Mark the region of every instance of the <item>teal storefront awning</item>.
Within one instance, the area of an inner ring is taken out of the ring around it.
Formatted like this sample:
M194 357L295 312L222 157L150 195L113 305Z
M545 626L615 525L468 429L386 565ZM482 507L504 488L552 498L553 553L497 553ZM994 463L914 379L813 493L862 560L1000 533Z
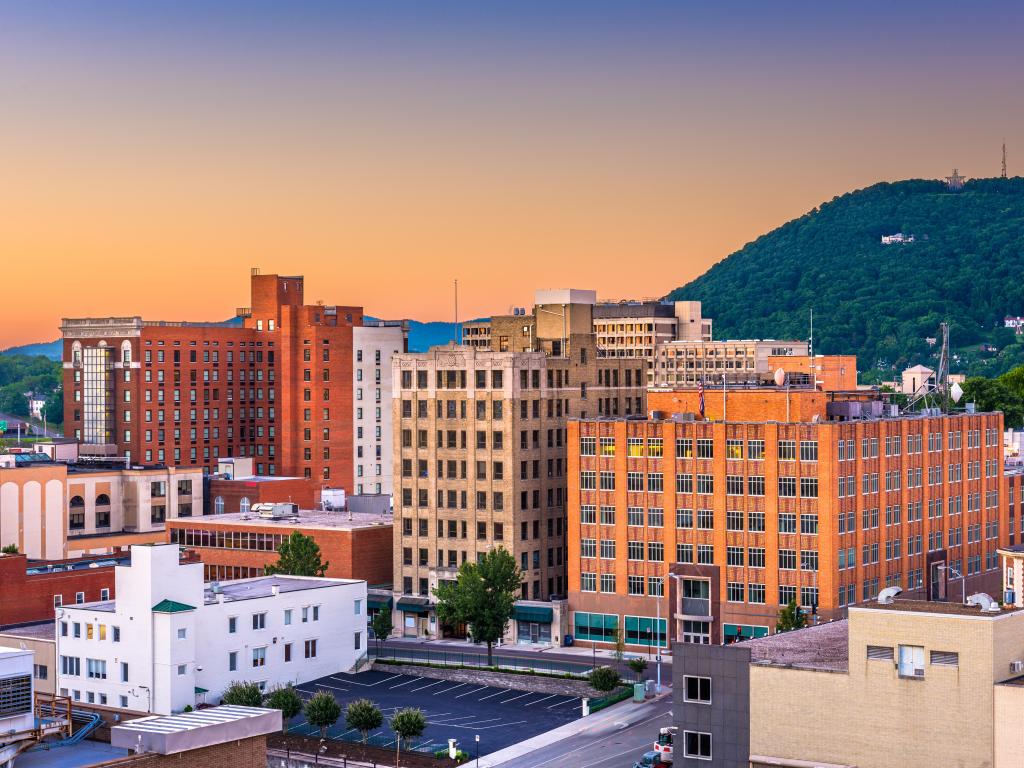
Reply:
M763 626L724 624L724 634L726 638L735 637L741 637L747 639L763 637L768 635L768 628Z
M420 602L413 599L400 599L397 605L398 609L406 613L412 613L424 615L428 613L429 609L429 605L427 601Z
M514 605L513 618L518 621L550 624L553 620L553 609L549 607Z
M388 609L392 607L393 603L392 598L372 595L368 595L367 600L367 606L371 609L379 610L380 609Z

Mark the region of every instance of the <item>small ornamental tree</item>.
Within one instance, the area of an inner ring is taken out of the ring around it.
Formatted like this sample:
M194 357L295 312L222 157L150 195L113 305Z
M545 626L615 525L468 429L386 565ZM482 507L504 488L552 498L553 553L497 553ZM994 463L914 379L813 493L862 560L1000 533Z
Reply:
M624 657L625 649L625 645L622 631L620 627L616 632L616 636L614 650L614 657L617 663L621 663Z
M369 733L383 724L383 715L378 706L368 699L359 699L348 703L345 712L346 727L360 732L363 742L366 743Z
M400 744L404 739L408 747L409 741L422 735L427 725L426 719L422 711L416 708L403 708L393 715L389 724L396 737L396 768L400 757Z
M638 681L642 679L642 675L646 670L648 666L648 660L641 656L636 656L629 659L627 663L629 667L635 674Z
M276 563L265 565L264 569L265 575L287 575L309 577L323 577L330 563L322 563L320 547L312 537L306 536L298 531L293 531L291 535L282 542L277 550L279 557Z
M326 691L317 691L306 703L304 711L308 722L319 729L321 738L325 738L327 730L336 723L341 715L341 708L333 695Z
M277 709L282 712L283 732L287 732L288 722L303 710L303 700L296 690L290 684L273 688L265 699L264 705L269 708Z
M227 705L254 707L261 707L263 704L263 693L260 689L258 684L254 682L234 681L229 686L223 695L221 703Z
M589 683L592 688L601 693L607 693L613 690L620 685L621 679L619 673L615 670L606 666L602 666L592 671L589 676Z
M380 654L380 648L381 642L387 639L390 635L393 629L393 623L390 609L386 607L378 611L371 622L371 627L374 633L377 645L378 657Z
M806 618L798 606L795 600L791 600L788 604L779 611L777 619L776 632L780 633L793 630L800 629L806 626Z

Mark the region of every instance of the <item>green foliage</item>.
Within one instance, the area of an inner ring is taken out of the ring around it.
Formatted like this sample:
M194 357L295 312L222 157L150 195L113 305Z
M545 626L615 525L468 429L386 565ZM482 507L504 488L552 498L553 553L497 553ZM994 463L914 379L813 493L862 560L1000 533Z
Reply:
M58 425L63 422L62 363L44 357L15 354L0 354L0 412L24 418L30 415L28 399L25 394L30 392L47 399L46 413L49 421Z
M595 669L589 674L589 683L592 688L599 692L606 693L611 691L620 685L621 681L619 673L610 667L603 666Z
M625 647L624 639L622 630L620 627L616 632L616 636L614 650L614 657L617 662L621 663L624 657Z
M304 711L307 721L315 727L319 728L321 738L325 737L328 729L335 724L341 715L341 707L331 693L322 690L313 694L310 699L306 702Z
M281 543L278 549L279 559L277 563L269 564L264 567L265 574L270 575L274 574L313 577L320 577L324 575L330 563L322 563L320 548L314 539L294 530L291 535Z
M408 745L410 740L421 736L427 725L426 719L422 711L416 708L403 708L393 715L389 723L392 730L397 735L396 744L396 767L399 763L400 750L403 740Z
M393 629L393 624L391 612L389 608L385 607L378 611L371 621L371 627L373 631L379 648L380 643L389 637Z
M696 279L669 294L670 299L702 300L705 315L714 318L716 338L804 339L808 337L809 311L813 307L815 351L856 354L860 371L882 371L876 381L917 362L937 367L939 346L929 347L924 338L937 336L940 320L949 321L954 356L950 370L994 376L1024 362L1024 345L999 328L1005 315L1024 315L1024 282L1019 279L1020 255L1024 250L1024 178L971 180L960 193L949 193L942 182L922 180L882 183L838 197L751 242ZM917 236L913 244L882 246L880 236L900 231ZM1000 350L996 354L980 352L981 342L994 343Z
M191 705L187 705L181 710L185 713L194 711L192 706Z
M641 679L648 666L648 662L647 659L641 656L636 656L629 659L627 663L630 669L635 673L637 680Z
M455 624L464 622L470 625L473 639L486 643L488 651L488 665L493 664L493 644L503 636L511 616L521 580L520 570L513 556L501 546L482 555L479 563L465 562L461 565L455 582L443 582L433 591L438 600L436 611L439 618L443 623Z
M806 626L806 617L797 605L796 600L791 600L787 605L779 610L777 619L776 632L780 633L802 628Z
M367 739L370 731L380 727L383 722L383 715L378 706L368 699L359 699L351 702L347 705L345 712L346 727L360 732L364 743Z
M235 681L231 683L225 692L222 697L222 704L230 705L254 707L261 707L263 704L263 693L256 682Z
M461 764L466 762L470 759L470 755L466 752L457 748L454 760L454 764ZM450 760L448 748L436 750L434 753L435 758L443 760Z
M972 377L966 380L962 386L964 393L961 403L974 401L979 411L991 411L998 410L1004 412L1004 425L1009 428L1019 428L1024 426L1024 366L1010 371L995 379L989 379L982 377Z
M11 543L0 548L0 553L5 554L18 554L19 552L17 544Z
M283 685L274 687L267 695L264 702L264 706L282 711L283 728L286 733L288 721L298 715L303 710L303 700L292 685Z

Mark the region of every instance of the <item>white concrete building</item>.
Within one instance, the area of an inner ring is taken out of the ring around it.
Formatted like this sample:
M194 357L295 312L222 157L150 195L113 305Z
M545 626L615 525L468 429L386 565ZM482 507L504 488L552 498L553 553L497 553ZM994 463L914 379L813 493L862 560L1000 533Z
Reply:
M32 650L4 646L0 646L0 735L0 745L4 744L8 739L13 740L33 731L35 724L33 705L34 694L33 679L34 654Z
M353 465L355 494L392 494L392 453L391 362L392 356L407 351L408 325L406 321L367 321L364 326L353 328Z
M115 569L115 600L64 607L57 611L58 692L75 700L142 712L169 714L197 704L218 702L231 681L254 681L267 689L278 684L305 682L354 667L366 651L366 582L353 580L270 576L204 585L202 563L180 564L177 544L133 546L131 565Z

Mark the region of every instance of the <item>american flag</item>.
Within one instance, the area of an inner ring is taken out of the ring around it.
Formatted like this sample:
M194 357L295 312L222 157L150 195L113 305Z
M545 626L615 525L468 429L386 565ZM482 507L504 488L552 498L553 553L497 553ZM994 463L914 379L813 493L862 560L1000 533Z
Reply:
M701 417L703 418L705 414L704 385L703 387L703 381L699 381L697 385L697 390L699 401L699 409Z

